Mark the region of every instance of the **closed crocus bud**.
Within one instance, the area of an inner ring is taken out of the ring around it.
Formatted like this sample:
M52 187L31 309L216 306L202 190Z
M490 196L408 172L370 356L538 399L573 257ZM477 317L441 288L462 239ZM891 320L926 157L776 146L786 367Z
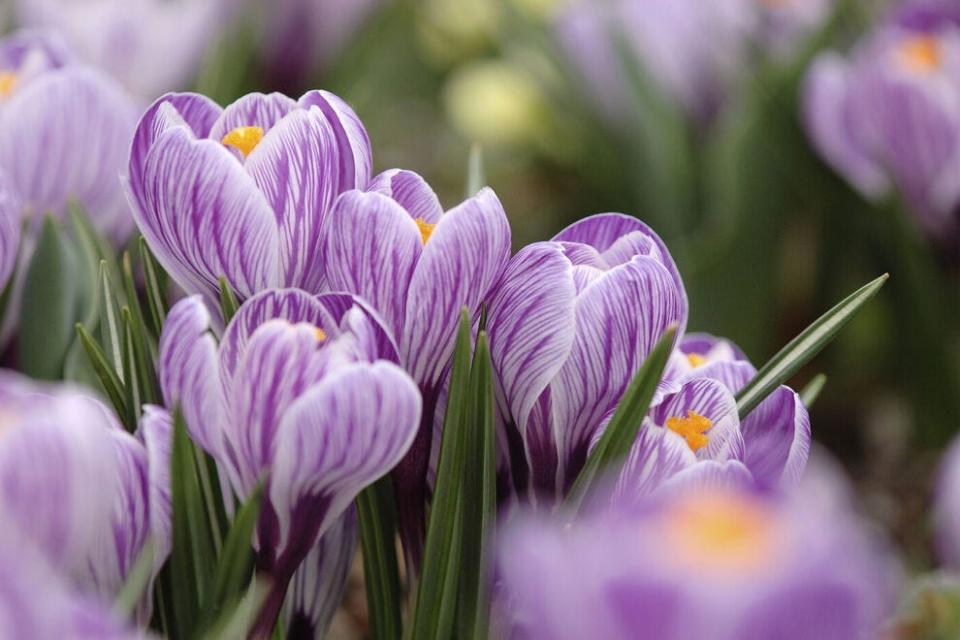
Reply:
M0 170L21 200L22 214L37 225L45 213L65 218L70 202L79 201L99 230L117 242L125 240L134 225L118 179L128 152L137 116L137 108L129 95L111 78L98 70L79 65L55 36L38 32L19 32L0 41Z
M232 24L232 16L238 3L234 0L123 0L18 0L16 8L20 24L33 28L48 28L61 34L83 61L106 71L143 100L151 101L165 92L184 89L196 74L210 49L218 43L221 32Z
M960 200L960 85L960 20L952 3L921 3L918 7L879 27L845 57L835 53L823 53L813 64L806 80L804 110L808 134L818 151L849 183L870 200L886 198L894 188L915 213L918 223L929 232L949 243L956 238Z
M878 637L878 627L892 611L899 570L883 543L871 535L849 502L842 478L814 466L801 485L787 492L760 492L740 484L700 478L700 482L679 484L636 507L587 514L575 522L522 518L508 526L500 542L498 571L503 583L499 611L504 624L523 638L560 640L599 637L613 640L630 638L740 640L825 638L843 640Z
M622 214L603 214L582 220L558 234L552 242L535 243L520 251L509 264L490 300L488 322L492 360L501 389L501 449L509 452L509 464L502 464L503 471L511 470L514 489L552 503L568 489L584 463L592 439L651 350L672 324L682 331L687 319L687 297L675 265L663 242L640 221Z
M221 275L225 277L241 300L270 287L297 287L317 294L323 286L321 230L336 197L348 189L367 187L371 171L371 149L367 134L355 113L338 97L323 91L310 91L297 101L280 94L248 94L224 109L203 96L194 94L167 94L152 105L139 122L129 160L127 189L136 222L159 262L186 292L217 299Z
M210 316L199 295L182 300L170 311L160 342L159 378L167 407L180 406L192 437L216 459L236 494L244 500L262 478L267 484L255 540L257 571L273 583L256 631L268 634L278 615L291 578L315 545L335 524L363 488L390 471L409 449L421 417L421 397L412 379L390 359L396 359L396 351L373 313L343 294L314 296L299 289L267 290L245 301L228 325L219 346L209 332Z

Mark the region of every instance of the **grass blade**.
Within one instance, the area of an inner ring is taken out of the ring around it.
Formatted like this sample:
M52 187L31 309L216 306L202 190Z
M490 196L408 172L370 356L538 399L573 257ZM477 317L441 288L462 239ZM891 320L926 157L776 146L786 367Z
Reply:
M153 539L149 538L144 544L139 553L135 562L114 602L114 611L123 618L130 618L143 598L153 573L155 561L156 545Z
M399 640L402 636L401 600L399 571L395 543L396 529L392 489L388 475L376 483L366 488L357 498L357 510L359 515L364 575L371 628L371 636L380 640Z
M144 278L145 290L151 328L155 337L159 338L165 320L167 309L166 297L164 293L164 282L163 273L149 249L144 236L139 237L139 249Z
M237 512L228 532L214 571L213 584L210 600L205 608L207 617L213 622L231 603L240 602L252 575L253 561L252 542L254 529L260 512L264 488L260 482Z
M825 347L836 335L879 290L889 278L889 274L884 274L851 294L810 325L764 365L757 374L737 395L737 405L741 421L765 398L780 385L786 382L791 376Z
M815 376L803 389L800 393L801 402L809 409L814 403L819 396L827 381L827 376L821 373Z
M119 309L117 292L113 284L109 265L106 260L100 260L98 286L99 319L101 342L104 350L123 383L128 382L125 372L123 346L124 341Z
M474 143L471 147L468 162L468 166L466 186L466 198L470 198L476 195L486 183L483 158L483 149L478 143Z
M129 414L126 402L126 392L122 382L111 364L108 360L101 347L82 324L76 323L75 328L85 352L99 379L114 409L124 422L128 430L132 430L134 425L128 424Z
M221 276L219 281L220 291L220 300L221 310L225 325L228 324L239 308L239 303L233 291L231 286L224 276Z

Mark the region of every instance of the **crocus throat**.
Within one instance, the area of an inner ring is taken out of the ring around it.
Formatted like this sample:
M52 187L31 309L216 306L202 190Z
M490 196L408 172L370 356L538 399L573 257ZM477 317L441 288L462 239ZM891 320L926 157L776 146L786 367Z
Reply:
M711 420L688 409L686 417L671 417L666 420L666 427L673 431L685 439L690 448L695 452L704 447L709 443L709 437L704 433L712 427Z
M706 358L702 355L698 353L690 353L686 355L689 364L694 368L698 368L702 366L707 362Z
M414 220L421 234L422 245L426 244L430 238L434 230L437 225L434 223L428 223L422 218L417 218Z
M941 61L940 43L936 37L929 35L919 35L907 39L899 45L898 52L899 58L906 68L912 71L922 73L934 71L940 67Z
M252 126L234 128L222 138L221 143L227 146L231 146L239 150L245 158L250 154L263 138L264 132L262 127Z
M12 72L0 72L0 98L6 97L13 93L18 79L16 74Z
M315 330L315 335L317 342L323 342L327 339L327 335L325 331L318 327Z

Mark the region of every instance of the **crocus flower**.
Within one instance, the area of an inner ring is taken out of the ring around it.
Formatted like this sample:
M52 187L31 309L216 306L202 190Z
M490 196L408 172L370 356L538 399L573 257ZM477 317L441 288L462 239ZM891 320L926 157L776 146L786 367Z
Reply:
M238 1L229 0L18 0L16 9L20 24L27 27L51 29L61 34L84 61L108 72L131 91L146 101L151 101L165 92L184 89L198 71L205 55L219 40L220 33L230 26Z
M763 493L734 484L679 485L638 508L589 514L573 522L523 518L509 526L501 540L498 568L502 581L501 611L506 625L515 628L518 636L531 639L630 638L740 640L817 638L847 640L874 637L879 625L892 611L898 570L881 543L873 537L855 514L838 477L812 470L801 486L785 493Z
M472 318L478 316L481 304L500 275L510 254L510 230L502 204L488 187L445 214L435 194L421 177L409 171L391 170L376 176L366 192L354 190L343 194L335 204L324 229L320 265L330 289L349 292L366 300L379 314L398 341L400 362L420 387L424 400L423 418L417 439L395 475L400 527L411 564L417 567L422 530L427 476L434 422L443 412L438 410L462 307L466 307Z
M297 101L280 94L248 94L224 109L197 94L168 94L153 104L139 121L129 160L128 191L136 222L160 263L185 291L215 299L219 290L219 278L224 275L241 300L270 287L297 287L316 293L323 287L321 230L337 195L356 186L366 187L371 173L371 151L368 137L356 114L340 98L322 91L310 91Z
M55 36L35 32L19 32L0 41L0 170L19 197L23 207L22 216L37 222L47 213L62 217L66 216L68 203L76 201L83 205L98 229L116 241L124 240L132 228L132 220L118 180L128 151L136 121L137 109L132 100L118 84L102 72L72 62L72 56Z
M329 531L363 488L391 470L406 452L415 435L421 412L421 398L414 383L402 369L382 356L395 357L396 351L372 314L344 295L313 296L301 290L267 290L245 301L228 325L219 346L209 331L212 320L199 295L183 299L170 311L160 341L159 377L167 407L180 406L192 437L216 459L237 496L244 500L263 477L268 478L255 541L257 571L272 579L272 588L260 618L259 631L268 632L279 613L290 579L319 539Z
M953 3L928 3L908 7L855 46L847 58L835 53L823 53L814 63L807 78L804 100L805 121L810 138L823 157L856 189L869 200L882 200L895 188L915 213L918 223L930 233L950 241L956 239L960 201L960 83L960 18Z
M501 447L507 462L500 471L511 476L517 493L530 492L549 501L562 495L570 486L584 462L592 439L648 354L671 324L682 332L687 318L687 297L675 265L663 242L647 227L636 219L621 214L604 214L585 219L560 232L552 242L535 243L520 251L511 261L490 300L488 323L492 360L501 388L498 394L502 416Z

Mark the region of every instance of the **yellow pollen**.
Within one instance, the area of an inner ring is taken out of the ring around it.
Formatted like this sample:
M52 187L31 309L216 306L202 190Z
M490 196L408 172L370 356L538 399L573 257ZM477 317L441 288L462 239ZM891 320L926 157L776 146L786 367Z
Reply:
M668 428L684 438L691 449L695 452L704 447L709 443L709 437L704 433L712 427L711 420L691 410L687 410L687 417L671 417L667 419L666 424Z
M936 37L928 35L919 35L908 39L899 46L898 54L901 61L908 69L917 72L930 72L939 68L941 61L940 43Z
M318 327L315 330L315 335L317 342L323 342L327 339L327 335L325 331Z
M15 89L17 82L17 75L12 72L0 72L0 98L9 96Z
M253 126L239 127L232 130L221 139L222 144L233 147L239 150L245 158L250 154L263 138L264 132L261 127Z
M415 218L415 222L420 232L423 246L427 243L437 225L427 222L422 218Z
M703 366L707 362L706 358L702 355L697 353L691 353L686 356L689 363L693 368L697 368Z

